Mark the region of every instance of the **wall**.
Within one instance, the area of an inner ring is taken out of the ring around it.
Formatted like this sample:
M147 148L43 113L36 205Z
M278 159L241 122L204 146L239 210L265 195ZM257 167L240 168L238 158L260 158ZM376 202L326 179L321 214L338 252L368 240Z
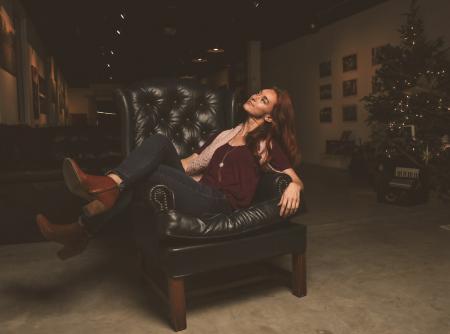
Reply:
M16 124L18 121L18 114L17 91L17 81L16 77L7 71L0 67L0 123L9 124ZM3 7L9 17L10 23L12 26L13 22L12 9L12 5L11 1L0 0L0 7Z
M376 68L371 65L371 48L390 43L395 44L399 42L398 28L406 20L402 14L408 11L410 0L391 0L323 28L317 33L305 36L263 53L262 66L263 86L269 86L275 84L286 88L291 94L296 111L298 135L304 162L327 165L327 157L324 153L326 139L338 139L344 129L352 130L356 140L366 141L369 136L369 129L364 122L368 115L359 99L371 92L371 78ZM450 13L450 0L423 0L418 2L421 7L420 14L424 20L426 34L431 38L442 36L450 45L450 26L448 22L448 13ZM342 122L342 105L358 103L358 122ZM358 79L358 96L342 98L342 81L354 78ZM342 73L342 57L357 52L358 62L358 70ZM323 83L331 83L333 99L330 103L319 101L319 86ZM333 123L319 123L319 109L330 104L333 108ZM332 63L332 77L319 79L318 64L329 59Z
M33 126L64 125L67 112L67 84L60 70L51 57L46 51L44 46L20 1L16 0L0 0L0 7L4 8L15 32L16 56L17 69L14 76L0 67L0 123L13 124L23 123ZM48 79L51 71L51 80L43 81L40 93L40 98L33 97L31 65L37 68L41 77ZM39 102L39 108L35 107ZM21 87L19 92L17 86Z
M90 114L95 113L93 101L93 94L91 88L69 88L68 93L68 105L70 114L86 114L88 119Z
M98 118L97 115L97 110L96 101L113 101L113 91L120 86L114 84L99 84L95 85L92 85L87 88L68 88L68 105L69 115L74 114L86 114L88 125L95 126Z
M0 123L5 124L18 124L18 114L17 91L17 82L16 77L12 75L8 72L0 68Z

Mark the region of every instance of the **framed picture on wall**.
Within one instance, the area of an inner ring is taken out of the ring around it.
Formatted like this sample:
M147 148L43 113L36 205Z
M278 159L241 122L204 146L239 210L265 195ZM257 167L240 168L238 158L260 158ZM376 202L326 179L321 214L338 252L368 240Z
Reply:
M319 92L320 100L327 100L332 98L332 86L331 84L327 84L325 85L320 85L319 90Z
M16 41L15 30L13 25L13 21L6 11L4 7L0 5L0 67L4 69L13 75L16 75Z
M342 110L343 120L344 121L357 121L357 105L345 105L347 106L343 106Z
M357 79L350 79L352 80L347 80L343 81L343 95L344 97L357 95Z
M33 115L34 119L39 119L40 110L39 99L39 74L37 68L32 65L31 66L31 71L32 93L33 111Z
M357 55L355 54L350 54L352 55L344 56L343 59L343 72L357 70Z
M387 45L382 45L384 46L380 46L372 48L372 65L377 65L381 63L382 55L382 49Z
M331 76L331 61L324 61L319 64L319 77L322 78Z
M320 110L320 116L319 114L320 122L323 123L331 123L332 121L332 108L330 107L325 107Z
M377 79L376 81L376 76L373 76L372 79L372 94L376 94L376 93L380 92L381 88L381 85L379 81Z

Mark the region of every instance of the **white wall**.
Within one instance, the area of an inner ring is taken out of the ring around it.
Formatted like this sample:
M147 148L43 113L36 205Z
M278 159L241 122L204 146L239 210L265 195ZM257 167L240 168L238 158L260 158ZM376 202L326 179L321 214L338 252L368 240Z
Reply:
M8 72L0 68L0 124L16 124L19 122L18 117L18 111L17 88L17 82L16 77L12 75Z
M324 164L325 140L330 139L338 139L346 128L352 130L356 139L366 140L369 136L369 130L364 121L368 115L359 99L371 92L371 78L376 69L371 64L371 49L388 43L397 44L399 40L398 28L406 19L401 14L408 12L410 0L391 0L323 28L317 33L308 35L263 53L262 69L263 85L268 86L275 84L286 88L291 94L296 111L299 140L302 151L303 161L318 164ZM450 42L450 25L449 20L450 0L423 0L418 2L421 8L420 13L424 21L426 34L433 39L440 36L444 37L448 46ZM342 105L358 103L358 122L342 122ZM358 95L354 97L342 97L342 81L355 78L358 82ZM342 73L342 57L357 52L358 62L358 70ZM319 86L323 83L331 83L333 87L333 100L326 102L319 100ZM318 69L319 63L331 59L332 64L332 78L319 78ZM333 110L333 123L319 123L319 111L322 106L331 106Z

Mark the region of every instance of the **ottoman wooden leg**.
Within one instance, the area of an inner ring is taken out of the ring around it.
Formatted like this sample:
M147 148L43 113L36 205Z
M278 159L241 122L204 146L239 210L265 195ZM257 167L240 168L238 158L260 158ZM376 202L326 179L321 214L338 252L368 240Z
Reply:
M168 291L170 315L170 320L174 330L179 331L186 329L186 306L185 297L184 278L174 278L168 277Z
M300 297L306 296L306 261L305 254L292 253L292 292L295 296Z

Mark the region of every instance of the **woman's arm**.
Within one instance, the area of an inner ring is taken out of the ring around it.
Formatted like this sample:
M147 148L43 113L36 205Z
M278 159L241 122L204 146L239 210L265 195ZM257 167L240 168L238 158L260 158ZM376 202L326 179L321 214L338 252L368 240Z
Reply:
M192 155L186 158L182 159L181 160L182 165L184 169L185 170L186 170L190 163L194 158L198 156L198 154L197 153L193 153Z
M300 178L298 176L293 168L290 168L283 170L283 173L285 173L289 175L291 177L292 181L293 182L299 185L301 190L305 189L304 188L304 185Z
M286 217L294 213L298 209L300 202L300 193L304 188L303 182L300 179L296 173L293 168L289 168L282 171L291 177L292 181L284 191L282 196L278 205L281 205L280 216Z

